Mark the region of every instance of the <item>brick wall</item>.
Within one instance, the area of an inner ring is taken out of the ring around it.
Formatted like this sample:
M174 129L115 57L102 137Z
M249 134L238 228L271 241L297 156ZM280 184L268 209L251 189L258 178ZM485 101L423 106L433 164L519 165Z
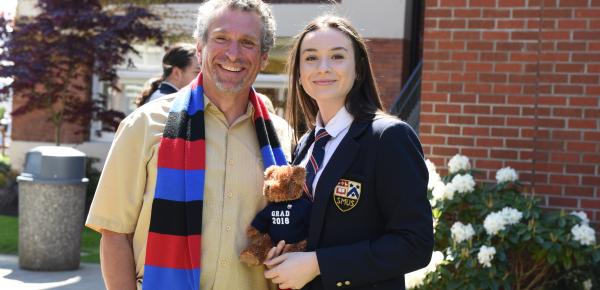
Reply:
M407 62L404 55L406 50L406 46L408 42L402 39L382 39L372 38L366 40L370 55L373 69L381 96L383 104L386 109L390 107L395 99L399 94L401 90L403 81L406 77L407 67Z
M543 205L549 208L584 209L597 224L600 220L600 0L545 0L543 4L538 0L427 0L425 13L424 64L420 132L426 155L439 166L444 165L454 154L459 153L469 156L474 166L484 171L480 179L493 180L497 169L507 165L519 170L521 180L527 182L528 190L543 198Z

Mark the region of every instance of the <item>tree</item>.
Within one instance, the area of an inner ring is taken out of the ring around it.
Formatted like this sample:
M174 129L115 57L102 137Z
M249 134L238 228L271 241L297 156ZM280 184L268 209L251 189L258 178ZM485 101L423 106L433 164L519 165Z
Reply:
M103 124L114 128L123 117L123 113L105 109L106 96L102 94L98 100L91 99L91 89L92 74L95 74L112 88L118 91L115 65L126 63L132 66L132 61L125 56L131 52L138 54L131 44L136 42L153 41L160 46L163 40L161 28L152 27L149 23L160 18L143 8L132 6L115 5L108 9L104 8L99 0L39 0L37 4L42 13L34 17L22 17L16 20L13 32L8 29L3 20L0 20L0 39L9 39L0 43L0 77L13 77L13 83L1 89L0 94L12 88L14 93L25 99L25 103L13 111L13 115L19 115L40 109L48 112L49 118L55 129L55 143L60 146L62 125L66 122L78 123L84 128L89 128L91 120L101 120Z

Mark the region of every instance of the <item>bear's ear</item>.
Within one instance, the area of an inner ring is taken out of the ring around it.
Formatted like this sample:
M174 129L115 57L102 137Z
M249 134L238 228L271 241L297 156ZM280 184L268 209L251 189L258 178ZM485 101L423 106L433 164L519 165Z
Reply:
M304 167L298 166L294 166L292 167L293 171L292 176L292 180L297 184L301 184L305 183L306 176L306 172Z
M271 179L271 176L275 170L276 170L277 166L273 165L269 167L265 170L264 175L265 180Z

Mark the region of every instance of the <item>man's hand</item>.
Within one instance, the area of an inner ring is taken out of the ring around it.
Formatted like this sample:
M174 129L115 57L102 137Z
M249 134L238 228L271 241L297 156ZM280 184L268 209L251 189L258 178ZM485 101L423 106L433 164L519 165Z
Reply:
M300 289L317 276L320 275L320 271L317 258L315 252L294 252L292 253L287 253L266 261L265 264L270 270L265 272L265 277L272 280L273 283L278 284L280 289Z
M109 290L137 290L135 267L132 245L129 235L114 232L106 230L102 230L102 235L100 243L100 250L101 268L106 288Z

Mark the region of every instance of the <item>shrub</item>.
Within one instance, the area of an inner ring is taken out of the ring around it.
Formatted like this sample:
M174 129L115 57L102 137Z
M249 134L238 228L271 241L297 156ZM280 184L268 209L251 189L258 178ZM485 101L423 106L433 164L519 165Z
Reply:
M435 235L435 257L427 268L407 274L407 288L421 289L549 289L559 286L563 289L588 289L600 284L593 272L600 261L600 251L596 241L595 230L589 226L589 221L585 212L542 211L537 198L523 193L517 172L509 167L499 170L496 175L497 183L478 185L474 182L473 175L476 171L472 169L467 157L458 155L451 159L448 165L449 175L442 178L437 174L434 163L427 161L430 176L429 197L433 208Z

